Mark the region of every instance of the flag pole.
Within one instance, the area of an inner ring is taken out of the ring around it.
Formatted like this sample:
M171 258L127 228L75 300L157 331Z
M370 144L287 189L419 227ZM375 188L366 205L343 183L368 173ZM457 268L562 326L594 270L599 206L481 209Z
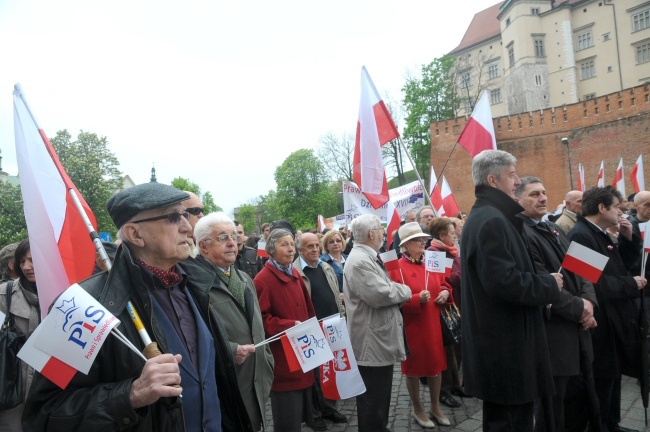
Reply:
M435 209L431 200L430 194L425 185L410 154L406 149L401 138L402 137L398 137L398 142L404 152L407 156L422 187L425 193L426 199L429 203L433 210L435 216L438 217L438 215Z

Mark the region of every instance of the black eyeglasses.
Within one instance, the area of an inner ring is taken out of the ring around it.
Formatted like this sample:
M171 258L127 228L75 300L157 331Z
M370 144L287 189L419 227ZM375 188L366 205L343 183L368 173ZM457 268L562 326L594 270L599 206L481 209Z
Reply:
M189 214L186 210L185 212L174 212L167 214L155 217L143 219L131 222L132 223L138 223L154 221L162 220L166 219L172 224L176 224L180 223L182 217L189 221Z
M204 213L204 207L191 207L185 209L187 212L193 215L197 216L202 213Z

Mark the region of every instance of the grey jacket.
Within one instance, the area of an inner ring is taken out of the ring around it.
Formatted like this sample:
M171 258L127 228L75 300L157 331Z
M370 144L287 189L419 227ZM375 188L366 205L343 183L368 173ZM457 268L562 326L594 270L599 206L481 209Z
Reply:
M239 304L219 277L215 277L210 294L210 306L221 321L227 333L232 358L236 358L236 352L239 345L255 344L264 340L265 336L259 303L253 282L245 272L238 270L231 266L245 283L244 293L245 309ZM266 428L266 405L270 392L273 379L273 370L274 360L268 344L257 348L255 353L247 358L242 364L235 367L240 392L250 418L253 429L259 430L262 425ZM198 256L196 261L211 271L215 272L205 258Z
M326 276L329 286L332 291L336 301L339 311L342 316L344 315L345 311L340 298L339 294L338 286L338 282L335 271L330 265L323 261L322 260L320 264ZM305 275L301 265L300 256L294 261L294 266L298 271L306 285L308 291L311 296L311 287L309 278Z
M568 235L568 233L575 225L577 220L576 214L570 212L566 209L564 209L562 214L555 223L557 225L565 232L563 233Z
M409 300L412 294L410 288L406 285L393 282L377 257L377 252L369 246L356 243L346 261L344 272L344 298L347 314L347 324L353 350L359 365L379 367L387 366L406 359L402 316L399 309L401 304Z

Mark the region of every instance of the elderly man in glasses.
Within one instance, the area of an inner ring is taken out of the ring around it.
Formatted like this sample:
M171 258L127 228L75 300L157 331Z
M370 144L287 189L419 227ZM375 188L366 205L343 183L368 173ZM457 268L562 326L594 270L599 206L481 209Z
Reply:
M186 238L191 229L183 202L189 195L170 186L157 183L146 183L123 191L113 196L107 204L109 214L120 231L122 243L117 252L112 270L94 276L79 284L121 321L120 330L138 349L143 350L145 345L126 308L127 302L131 303L142 319L145 331L163 353L145 362L116 338L107 337L87 376L78 372L64 391L42 376L36 375L24 413L24 429L32 431L120 430L125 431L253 431L238 389L234 361L221 323L209 307L209 292L216 274L188 260L190 249ZM91 340L94 336L89 333L79 336Z
M189 222L191 226L191 229L187 236L188 240L188 244L190 244L190 254L194 259L198 254L198 249L196 248L194 234L194 229L197 223L204 215L204 206L200 198L194 193L190 191L184 191L189 195L188 199L183 201L182 203L189 215Z
M240 391L254 430L259 430L266 425L265 410L273 379L273 358L268 344L256 349L254 345L264 340L265 336L260 307L253 282L246 272L237 268L235 264L237 259L239 234L233 221L222 212L210 214L202 218L197 224L194 231L200 255L196 260L215 275L210 292L211 307L223 323L228 335L229 349L235 361L235 367Z

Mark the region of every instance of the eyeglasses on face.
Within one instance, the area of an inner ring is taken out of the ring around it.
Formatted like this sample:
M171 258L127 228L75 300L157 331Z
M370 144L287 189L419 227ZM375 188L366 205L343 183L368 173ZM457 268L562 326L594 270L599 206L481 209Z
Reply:
M187 212L195 216L197 216L204 212L204 207L192 207L184 209L187 211Z
M235 242L239 242L240 236L236 234L229 234L223 233L225 234L220 234L220 235L213 238L216 241L220 243L226 243L230 240L229 239Z
M155 221L167 219L171 224L180 224L181 218L185 218L185 220L189 220L189 213L185 211L186 212L174 212L163 215L150 218L143 219L131 222L132 223L139 223Z

